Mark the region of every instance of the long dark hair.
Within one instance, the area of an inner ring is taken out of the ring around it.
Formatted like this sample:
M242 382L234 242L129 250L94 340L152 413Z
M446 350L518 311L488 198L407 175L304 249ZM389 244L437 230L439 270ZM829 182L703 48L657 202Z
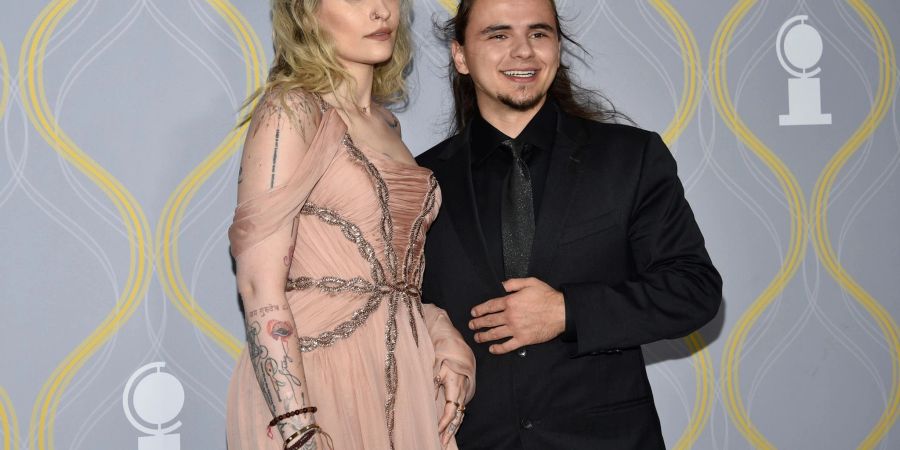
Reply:
M603 122L617 122L621 121L632 122L630 118L616 109L608 98L598 91L585 88L578 84L572 77L568 66L561 62L555 77L548 91L547 95L555 100L561 110L570 115L586 119ZM456 69L451 55L450 63L448 69L454 101L454 111L450 134L454 135L462 131L477 111L477 107L475 86L471 76L459 73ZM465 46L465 34L472 8L477 0L461 0L456 15L445 22L436 24L437 32L446 43L455 41ZM555 0L548 0L553 8L556 28L561 41L569 43L587 54L587 50L563 31Z

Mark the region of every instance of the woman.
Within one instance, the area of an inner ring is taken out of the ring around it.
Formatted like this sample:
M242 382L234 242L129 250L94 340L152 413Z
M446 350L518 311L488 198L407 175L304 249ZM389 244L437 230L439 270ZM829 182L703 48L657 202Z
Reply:
M328 445L338 449L419 449L456 448L453 436L462 419L465 405L474 392L474 357L443 311L421 302L419 291L422 271L424 235L439 209L440 193L431 172L418 166L401 140L397 118L380 104L403 98L403 74L409 63L408 0L274 0L272 13L275 59L258 105L253 112L242 156L237 208L229 236L237 267L238 288L243 298L248 347L238 362L228 393L228 449L321 448Z

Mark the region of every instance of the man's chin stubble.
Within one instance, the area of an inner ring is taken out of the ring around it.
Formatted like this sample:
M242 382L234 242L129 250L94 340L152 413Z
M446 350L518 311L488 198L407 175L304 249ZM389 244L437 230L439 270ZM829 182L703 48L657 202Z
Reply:
M514 99L510 96L504 95L497 96L501 103L517 111L528 111L539 105L545 97L547 93L541 93L530 98L522 99Z

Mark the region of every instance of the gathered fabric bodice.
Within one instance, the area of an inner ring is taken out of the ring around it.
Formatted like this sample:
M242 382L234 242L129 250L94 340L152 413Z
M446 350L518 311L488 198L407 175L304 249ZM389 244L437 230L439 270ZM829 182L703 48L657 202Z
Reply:
M440 194L436 180L428 169L396 161L356 146L346 135L342 144L346 149L329 169L329 176L322 179L300 211L289 279L286 287L288 291L315 289L333 295L345 293L362 294L368 297L366 303L343 320L337 315L333 319L332 327L301 338L302 351L309 351L332 344L338 339L349 336L385 300L392 311L401 306L406 307L413 336L418 342L418 332L414 314L422 315L420 288L422 277L425 234L440 206ZM369 183L353 182L360 179L361 170ZM388 333L395 333L395 323L388 323Z

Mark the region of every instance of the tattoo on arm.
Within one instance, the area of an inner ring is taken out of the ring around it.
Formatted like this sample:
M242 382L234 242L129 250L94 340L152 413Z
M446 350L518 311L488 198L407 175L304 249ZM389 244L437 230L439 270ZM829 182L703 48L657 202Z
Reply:
M264 398L273 416L306 406L306 399L301 389L302 385L300 376L291 365L294 361L289 354L288 349L295 335L294 327L288 322L276 319L266 320L263 328L263 318L269 313L288 309L287 305L268 305L247 313L246 330L250 359ZM283 437L289 424L279 423L278 428ZM264 342L259 338L263 335L269 338ZM289 431L294 432L292 424Z
M273 188L275 183L276 170L276 166L278 155L280 135L280 117L279 119L279 127L275 131L275 138L273 154L272 163L270 183L269 189Z
M275 305L269 304L257 309L247 312L246 315L247 319L256 318L256 317L263 318L268 314L273 312L280 311L286 311L290 308L286 305Z
M286 267L290 267L293 256L295 250L295 246L293 244L289 249L287 254L284 258L283 260L284 264Z
M270 371L265 369L271 365L267 362L271 360L268 348L259 343L259 337L260 327L258 322L247 322L247 335L248 349L256 377L262 391L263 396L273 415L275 415L275 404L272 393L272 384L268 382Z
M307 125L316 123L315 117L316 111L312 106L314 100L307 94L289 93L282 96L267 96L260 101L255 112L250 132L254 137L264 125L274 124L275 139L272 158L269 190L275 187L277 161L279 156L281 136L286 120L287 126L299 133L305 141L307 137Z

